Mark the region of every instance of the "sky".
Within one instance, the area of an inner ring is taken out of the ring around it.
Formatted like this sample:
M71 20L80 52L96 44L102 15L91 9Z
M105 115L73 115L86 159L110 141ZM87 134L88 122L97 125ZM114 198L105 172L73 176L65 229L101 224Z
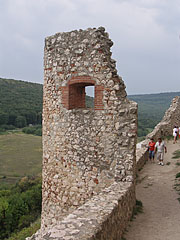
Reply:
M116 60L118 73L124 80L128 94L141 94L180 91L180 0L0 0L0 77L27 81L39 83L43 83L43 61L44 41L45 37L53 35L58 32L66 32L78 29L83 29L104 26L114 44L111 49L112 53L112 58Z

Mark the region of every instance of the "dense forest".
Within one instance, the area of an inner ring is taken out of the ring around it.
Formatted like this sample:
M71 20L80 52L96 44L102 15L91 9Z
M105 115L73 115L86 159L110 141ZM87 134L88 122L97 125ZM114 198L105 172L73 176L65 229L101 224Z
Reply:
M42 84L33 83L15 80L9 79L4 79L0 78L0 128L11 128L16 127L21 128L26 126L30 124L34 125L37 124L41 124L42 118Z
M19 182L14 185L10 186L0 186L0 240L5 239L9 237L14 233L18 232L27 227L38 218L40 217L41 211L41 204L42 200L41 191L41 177L23 177ZM16 239L15 237L11 239ZM21 238L16 238L19 240Z
M16 127L20 128L27 127L22 130L26 133L41 135L41 131L38 126L38 124L41 124L42 118L42 105L43 85L41 84L27 82L9 79L4 79L0 78L0 133L4 129L12 129ZM150 94L134 95L129 95L128 98L138 103L138 136L144 136L148 134L162 118L166 110L169 106L173 97L180 95L180 92L171 92L169 93ZM86 103L87 107L93 107L93 98L88 96L86 98ZM36 125L33 127L29 128L29 125Z
M138 103L138 136L146 136L162 119L165 113L165 112L169 107L173 98L176 96L180 96L180 92L170 92L166 93L151 94L133 95L129 95L128 98Z

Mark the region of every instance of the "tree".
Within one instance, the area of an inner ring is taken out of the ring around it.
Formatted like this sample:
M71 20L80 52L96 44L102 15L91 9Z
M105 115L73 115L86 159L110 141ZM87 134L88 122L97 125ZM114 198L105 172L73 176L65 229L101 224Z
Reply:
M7 124L8 123L9 115L6 113L1 112L0 115L0 125L5 124Z
M23 116L19 116L16 118L16 122L15 123L16 127L21 128L25 127L27 125L26 118Z

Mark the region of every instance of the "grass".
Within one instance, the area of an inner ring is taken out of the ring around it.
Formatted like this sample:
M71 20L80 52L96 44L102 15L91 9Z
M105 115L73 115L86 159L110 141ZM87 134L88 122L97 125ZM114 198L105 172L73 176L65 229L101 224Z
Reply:
M136 218L135 216L138 215L138 214L143 212L143 205L141 201L136 199L136 204L133 209L132 217L131 217L130 221L134 221L132 220ZM126 240L126 239L123 235L120 240ZM127 230L128 229L124 230L127 231Z
M173 140L173 136L169 135L171 136L166 136L165 139L169 141L169 140Z
M29 237L33 235L36 231L40 229L40 219L37 220L33 223L32 223L30 227L24 228L19 232L15 233L12 234L10 238L6 239L7 240L25 240L27 236L28 237Z
M133 214L132 215L131 222L134 218L135 220L135 216L138 215L138 214L143 212L143 205L141 201L140 200L136 200L136 204L133 210Z
M138 143L146 139L146 136L142 136L137 138L137 143Z
M178 172L175 177L175 181L174 188L177 192L179 196L180 194L180 172ZM180 197L177 198L177 199L179 202L180 204Z
M5 135L0 135L0 183L13 183L21 178L26 175L38 175L41 171L42 153L41 136L28 135L21 132L10 133Z
M180 178L180 172L176 174L176 178Z
M180 158L180 150L175 150L177 151L173 152L173 157L171 158L175 159Z

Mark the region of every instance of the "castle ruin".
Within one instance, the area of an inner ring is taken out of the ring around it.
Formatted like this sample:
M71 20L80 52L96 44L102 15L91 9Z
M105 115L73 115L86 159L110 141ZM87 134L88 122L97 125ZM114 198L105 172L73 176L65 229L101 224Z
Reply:
M111 57L110 48L113 44L103 27L64 33L59 33L45 39L44 68L43 145L43 197L41 229L28 240L99 240L120 239L131 218L136 199L135 192L135 178L137 170L143 166L147 159L147 147L148 139L142 142L141 147L136 152L137 122L137 104L127 99L124 82L117 72L114 61ZM166 136L171 134L173 123L180 123L180 98L176 97L163 119L156 127L152 133L147 136L156 138L161 135ZM94 86L94 108L89 109L86 105L86 86Z
M104 28L103 28L74 31L65 33L58 33L51 37L47 37L45 41L44 60L44 83L43 116L43 193L42 226L43 229L57 223L65 216L103 189L111 185L114 181L129 182L134 182L135 176L135 152L137 125L137 104L127 99L124 82L117 74L115 62L111 57L111 53L110 48L113 44ZM86 86L94 86L94 109L87 109L85 98L86 94L85 90Z

